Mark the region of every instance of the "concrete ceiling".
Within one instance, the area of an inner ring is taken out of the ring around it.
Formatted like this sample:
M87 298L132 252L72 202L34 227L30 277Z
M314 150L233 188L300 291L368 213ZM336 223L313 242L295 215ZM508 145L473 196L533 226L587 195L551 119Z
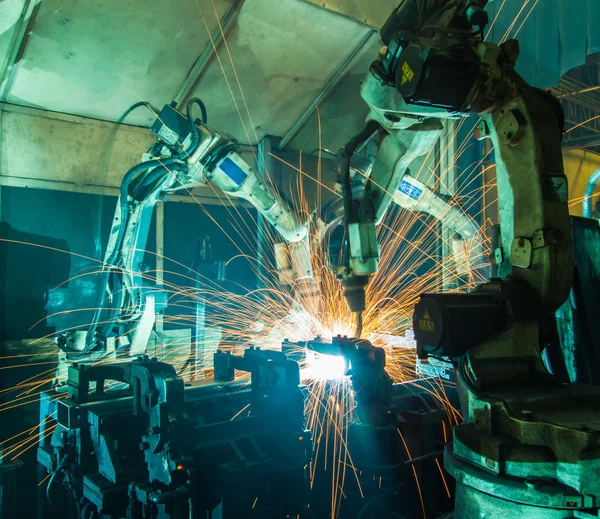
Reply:
M300 0L161 0L0 0L0 101L115 122L129 106L142 99L160 107L174 99L184 102L192 96L200 96L207 105L210 125L232 134L244 143L255 143L265 135L284 137L287 148L317 152L319 140L315 106L320 108L323 147L337 149L362 125L366 111L358 94L359 83L377 53L378 39L375 30L366 23ZM133 113L126 122L147 127L154 120L149 112L142 109Z
M399 0L169 0L0 0L0 101L115 122L128 106L142 99L159 107L174 99L184 103L194 94L206 101L210 124L237 137L241 142L254 144L266 134L282 137L285 147L315 153L320 147L316 105L321 114L321 146L337 151L362 125L367 110L358 93L360 83L378 49L378 29ZM548 52L529 42L528 36L538 19L522 16L523 55L531 55L537 64ZM502 19L494 23L500 34L512 17L504 14L517 10L522 0L507 0ZM147 127L154 119L148 111L138 110L126 122ZM536 15L558 21L558 9L536 9ZM490 2L490 9L501 9L497 2Z

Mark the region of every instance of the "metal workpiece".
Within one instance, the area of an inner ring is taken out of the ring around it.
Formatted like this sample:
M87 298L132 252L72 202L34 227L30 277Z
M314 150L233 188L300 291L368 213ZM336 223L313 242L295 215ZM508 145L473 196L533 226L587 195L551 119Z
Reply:
M131 362L91 366L79 364L71 369L69 380L70 398L47 406L43 422L56 415L57 426L51 440L39 446L38 460L52 474L49 493L53 494L56 479L68 481L78 501L101 514L117 517L141 517L151 512L155 518L181 519L221 509L224 518L246 516L256 496L260 494L276 515L299 514L307 501L308 483L305 470L311 458L312 442L310 434L304 427L304 410L297 363L287 360L282 373L281 364L256 349L248 356L251 381L218 383L206 381L185 385L171 365L143 357ZM121 388L106 390L108 386L120 382ZM287 383L283 384L283 373L288 373Z
M300 361L307 350L323 355L329 355L343 357L345 364L345 374L351 378L357 415L362 423L376 426L389 424L392 412L390 400L393 383L391 378L385 370L386 362L385 349L374 346L369 340L338 335L330 341L325 341L318 337L313 340L294 343L286 340L282 344L282 354Z
M450 503L445 501L445 493L438 468L442 455L441 447L445 441L443 421L448 419L444 403L434 395L435 388L439 388L439 381L417 380L404 384L393 384L385 370L386 358L385 350L375 346L366 340L338 336L329 341L318 337L310 341L292 342L287 340L282 343L282 353L299 361L311 355L342 357L346 362L346 373L350 378L355 407L349 418L344 420L342 434L354 467L360 474L362 492L345 489L347 500L342 506L339 517L364 517L372 499L381 499L382 506L392 511L391 516L383 512L381 517L418 517L424 505L427 516L435 517L440 510L449 510ZM332 380L323 383L325 398L335 395L346 381ZM449 384L443 389L455 405L457 400L451 396L452 390ZM318 518L330 515L328 508L315 513ZM329 460L336 462L335 453L329 452L326 468L330 467ZM317 474L314 490L322 492ZM330 480L330 472L326 470L321 476ZM424 504L419 499L419 490L424 498ZM419 489L416 488L415 473L418 478ZM322 414L330 413L324 406ZM328 493L326 497L329 502L331 497Z

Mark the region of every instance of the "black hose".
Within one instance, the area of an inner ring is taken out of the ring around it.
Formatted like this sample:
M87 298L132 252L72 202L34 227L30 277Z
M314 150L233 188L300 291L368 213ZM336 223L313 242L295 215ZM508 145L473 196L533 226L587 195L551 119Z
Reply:
M116 122L117 125L121 125L128 115L138 108L143 107L141 106L148 108L155 115L160 111L155 107L149 103L144 101L141 101L134 104L127 109Z
M56 469L51 475L48 482L46 489L46 498L49 503L56 509L64 511L68 510L70 508L57 505L53 500L51 496L51 490L54 484L55 479L60 469Z
M152 169L144 178L140 180L139 184L134 187L130 196L136 200L141 201L145 199L149 191L151 191L154 184L160 180L165 176L165 173L173 173L180 170L178 168L170 169L168 166L164 165Z
M70 480L69 473L63 469L68 463L65 457L59 464L56 470L50 476L46 489L46 498L51 505L59 510L63 511L72 510L72 508L59 506L52 500L51 491L55 481L56 476L60 473L63 475L63 479L62 483L64 486L74 499L77 512L77 518L81 517L81 508L75 487L72 484Z
M70 479L70 474L66 472L64 482L65 482L65 486L70 493L73 498L76 507L77 517L82 518L82 508L79 496L77 490L73 484Z
M203 124L207 124L207 112L204 102L199 98L196 97L189 100L186 106L186 114L189 120L193 125L192 112L193 106L194 104L198 105L201 111L202 116L201 121Z
M340 183L342 187L344 204L344 226L347 234L349 224L353 222L353 216L352 212L353 204L352 192L350 174L350 165L351 159L356 149L370 138L375 132L379 130L380 126L377 121L370 121L361 132L352 138L348 143L342 153L342 162L340 172ZM349 244L346 240L346 258L349 258Z
M120 189L120 191L121 226L120 226L118 235L113 254L106 263L112 263L114 260L114 256L118 253L126 226L129 189L131 183L136 176L141 173L152 168L161 167L166 167L174 164L180 161L180 157L172 157L164 160L156 159L140 163L133 167L128 171L123 179Z
M191 98L186 105L186 114L189 121L191 125L192 131L192 141L190 145L189 150L185 150L180 154L180 158L188 156L195 151L200 141L200 137L198 129L194 121L192 111L194 104L199 106L202 114L201 121L203 124L207 124L207 113L206 108L204 104L200 98Z

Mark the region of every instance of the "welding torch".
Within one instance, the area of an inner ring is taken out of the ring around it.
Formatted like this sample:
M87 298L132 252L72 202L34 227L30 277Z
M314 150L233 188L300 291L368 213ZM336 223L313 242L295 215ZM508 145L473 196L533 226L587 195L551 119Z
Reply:
M360 338L362 331L362 314L366 307L366 296L365 289L369 282L371 275L377 272L378 268L379 252L375 232L375 210L371 198L367 195L358 200L353 200L350 172L350 165L352 157L357 148L366 142L376 132L381 128L377 121L370 121L361 132L350 140L343 151L339 177L339 182L341 186L344 205L344 211L343 222L345 235L343 264L337 267L336 274L342 285L345 299L349 309L356 317L356 326L355 337Z

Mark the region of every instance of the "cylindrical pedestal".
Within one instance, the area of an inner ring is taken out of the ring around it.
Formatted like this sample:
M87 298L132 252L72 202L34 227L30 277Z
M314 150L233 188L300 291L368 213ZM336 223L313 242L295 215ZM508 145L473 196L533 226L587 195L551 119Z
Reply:
M546 508L522 504L505 500L477 490L457 481L455 499L455 512L454 519L566 519L575 517L574 511L566 509Z
M453 454L452 445L447 445L444 460L446 469L456 480L455 503L455 514L453 519L560 519L598 517L598 509L595 505L593 497L581 495L576 491L554 480L536 477L534 467L528 467L527 478L502 476L482 469Z

